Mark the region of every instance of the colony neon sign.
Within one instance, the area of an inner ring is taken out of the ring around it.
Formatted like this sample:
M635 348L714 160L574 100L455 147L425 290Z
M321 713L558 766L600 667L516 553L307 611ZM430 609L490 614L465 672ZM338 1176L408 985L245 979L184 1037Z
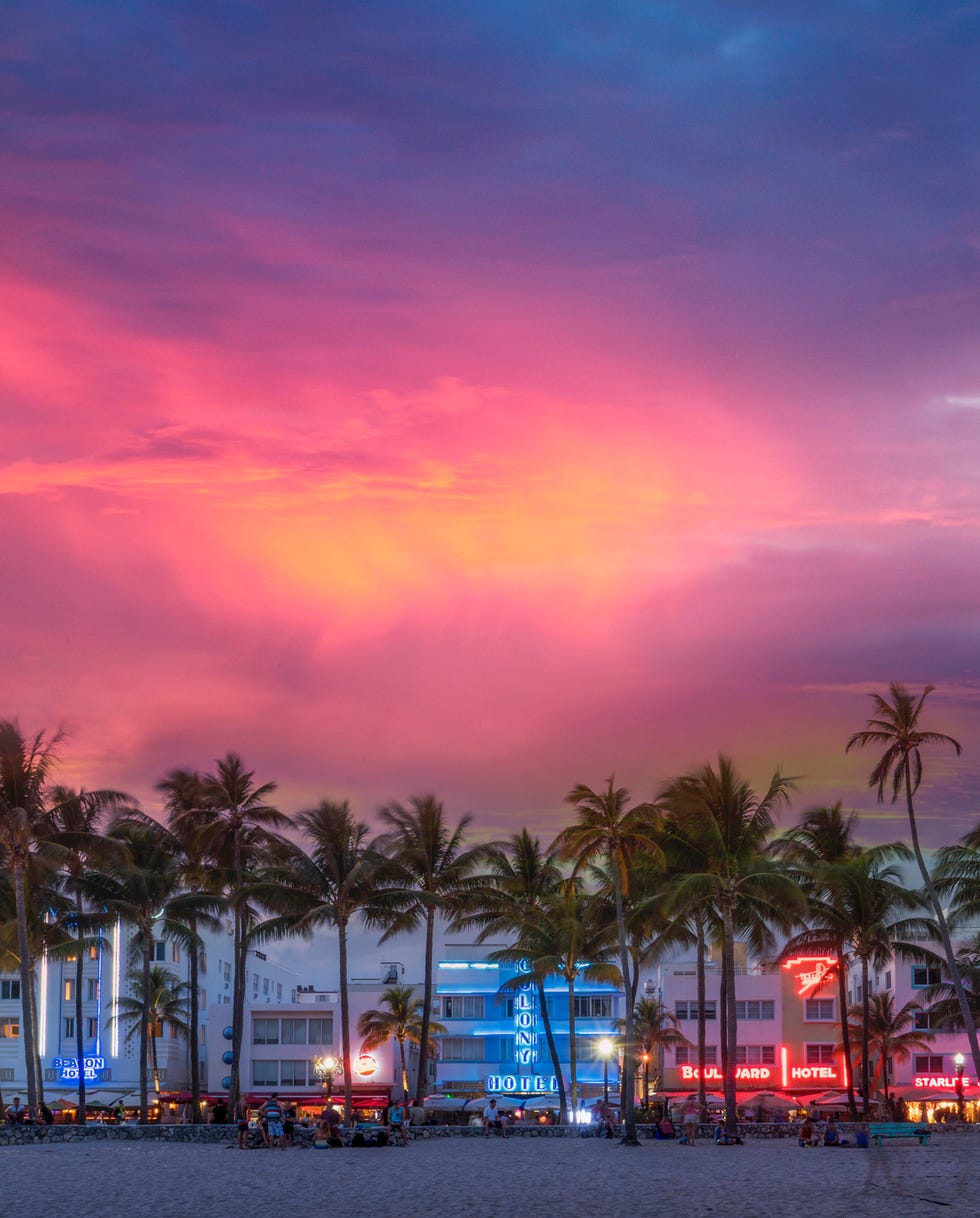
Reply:
M801 997L808 997L821 987L835 979L837 960L830 956L802 956L785 961L782 966L785 971L795 971L798 983L797 995Z
M536 1029L537 1019L537 994L534 984L528 980L519 986L514 1002L515 1061L518 1066L528 1067L537 1062L539 1057L538 1037ZM529 959L523 958L517 962L517 973L527 976L533 968Z
M78 1059L74 1057L65 1057L52 1059L52 1066L58 1073L58 1081L63 1082L79 1081ZM82 1060L82 1078L87 1082L97 1081L99 1075L105 1068L105 1058L100 1056L85 1056Z

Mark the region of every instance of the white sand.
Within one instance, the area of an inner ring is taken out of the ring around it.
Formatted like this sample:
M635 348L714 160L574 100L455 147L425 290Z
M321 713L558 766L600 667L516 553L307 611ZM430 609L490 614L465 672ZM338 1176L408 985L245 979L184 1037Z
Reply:
M799 1148L790 1140L723 1148L704 1143L693 1148L649 1142L634 1150L591 1139L443 1139L417 1142L406 1149L247 1151L200 1145L108 1143L14 1146L0 1149L0 1193L5 1213L25 1218L76 1218L87 1213L102 1218L276 1218L283 1213L344 1218L457 1218L464 1216L551 1218L640 1218L652 1214L673 1214L681 1218L779 1218L799 1214L821 1218L917 1218L949 1207L965 1217L980 1210L976 1165L980 1142L970 1134L945 1134L924 1148L912 1143L893 1143L867 1151Z

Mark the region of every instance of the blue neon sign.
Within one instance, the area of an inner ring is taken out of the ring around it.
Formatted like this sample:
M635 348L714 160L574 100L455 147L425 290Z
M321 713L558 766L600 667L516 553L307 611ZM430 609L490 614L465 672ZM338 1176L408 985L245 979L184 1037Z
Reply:
M77 1082L79 1078L78 1058L72 1057L60 1057L52 1059L52 1066L58 1073L58 1082ZM101 1056L84 1056L82 1060L82 1076L85 1082L93 1082L98 1081L99 1076L105 1068L105 1058Z

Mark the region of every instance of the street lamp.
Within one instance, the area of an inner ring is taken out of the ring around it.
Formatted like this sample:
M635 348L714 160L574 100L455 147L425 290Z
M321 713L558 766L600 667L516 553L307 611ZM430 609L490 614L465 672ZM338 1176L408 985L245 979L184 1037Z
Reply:
M329 1105L332 1095L333 1079L341 1064L338 1058L328 1055L314 1057L312 1064L315 1075L320 1079L321 1085L326 1090L325 1103Z
M957 1053L954 1057L954 1061L956 1068L956 1084L955 1088L957 1097L958 1117L959 1122L963 1123L965 1118L964 1105L964 1086L963 1082L964 1072L965 1058L962 1053Z
M609 1038L604 1037L599 1040L598 1047L599 1053L603 1060L603 1097L604 1105L608 1106L609 1100L609 1085L608 1074L609 1060L613 1051L613 1043Z

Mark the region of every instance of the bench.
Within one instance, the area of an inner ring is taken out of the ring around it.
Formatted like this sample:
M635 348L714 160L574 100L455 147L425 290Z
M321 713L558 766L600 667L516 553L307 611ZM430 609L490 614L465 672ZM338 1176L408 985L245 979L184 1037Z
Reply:
M869 1135L877 1147L881 1146L883 1138L916 1137L920 1145L928 1143L932 1130L926 1125L918 1125L908 1122L897 1122L893 1123L869 1123Z

